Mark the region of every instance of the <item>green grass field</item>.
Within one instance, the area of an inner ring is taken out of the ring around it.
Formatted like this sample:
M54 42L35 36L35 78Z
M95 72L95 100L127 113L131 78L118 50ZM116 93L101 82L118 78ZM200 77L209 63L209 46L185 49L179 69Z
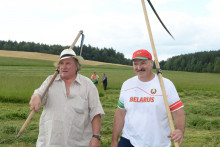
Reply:
M38 134L38 124L40 115L42 110L38 113L35 114L20 138L16 139L17 134L30 112L28 103L34 89L38 88L48 75L54 74L56 68L53 66L53 62L49 61L35 60L16 58L12 58L0 57L0 135L0 147L34 147ZM168 78L174 83L183 102L185 107L184 108L186 116L186 129L183 142L181 147L216 147L220 146L220 74L198 73L167 71L163 71L163 76ZM108 77L108 90L104 91L100 80L97 87L99 91L101 101L106 114L102 121L101 136L102 134L101 147L110 147L111 141L113 119L116 108L121 86L124 81L134 75L132 67L104 65L100 66L95 66L83 65L80 73L88 77L90 77L95 70L101 78L104 72Z

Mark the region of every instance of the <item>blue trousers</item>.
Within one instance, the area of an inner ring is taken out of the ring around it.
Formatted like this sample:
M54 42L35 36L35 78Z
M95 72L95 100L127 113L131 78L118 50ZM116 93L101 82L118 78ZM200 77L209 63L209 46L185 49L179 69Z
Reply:
M121 136L120 139L119 144L118 142L118 147L135 147L129 142L131 141Z

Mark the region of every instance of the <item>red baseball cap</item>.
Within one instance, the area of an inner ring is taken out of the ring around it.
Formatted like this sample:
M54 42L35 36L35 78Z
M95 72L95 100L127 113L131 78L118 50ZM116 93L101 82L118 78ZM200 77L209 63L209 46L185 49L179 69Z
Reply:
M146 60L147 59L152 60L152 56L151 53L144 49L139 49L141 50L138 50L134 52L132 57L132 61L135 59L139 59Z

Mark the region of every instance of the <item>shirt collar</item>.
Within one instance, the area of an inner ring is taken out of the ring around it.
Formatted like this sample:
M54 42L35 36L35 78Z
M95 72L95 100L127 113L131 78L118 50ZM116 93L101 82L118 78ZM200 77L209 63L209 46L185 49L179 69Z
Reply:
M78 72L75 80L75 81L80 84L81 84L80 78L80 74Z
M74 82L76 81L77 83L81 84L80 78L80 74L78 72L76 78ZM56 80L62 80L61 76L59 75L61 74L58 74L55 79Z

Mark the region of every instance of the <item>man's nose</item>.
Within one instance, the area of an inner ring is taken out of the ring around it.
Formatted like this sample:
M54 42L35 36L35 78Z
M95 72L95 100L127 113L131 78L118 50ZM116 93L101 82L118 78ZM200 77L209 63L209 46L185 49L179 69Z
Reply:
M143 67L140 65L138 65L137 68L139 70Z

